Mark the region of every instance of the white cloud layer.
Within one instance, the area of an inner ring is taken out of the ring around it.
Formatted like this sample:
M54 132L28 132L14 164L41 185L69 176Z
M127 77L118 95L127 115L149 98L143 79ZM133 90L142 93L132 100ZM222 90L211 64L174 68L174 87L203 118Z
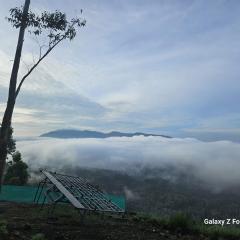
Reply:
M61 139L39 138L29 141L21 141L17 142L17 147L22 152L25 162L26 160L33 169L44 167L48 167L56 171L60 170L65 166L76 167L84 167L106 169L125 171L129 173L135 173L144 168L151 168L155 169L159 168L172 167L184 173L192 175L209 186L219 189L236 186L240 181L240 176L239 172L240 166L240 144L227 141L209 142L204 142L194 139L177 139L179 138L168 139L160 137L146 137L140 136L131 138L124 137L120 138L96 139ZM188 172L190 168L192 172Z

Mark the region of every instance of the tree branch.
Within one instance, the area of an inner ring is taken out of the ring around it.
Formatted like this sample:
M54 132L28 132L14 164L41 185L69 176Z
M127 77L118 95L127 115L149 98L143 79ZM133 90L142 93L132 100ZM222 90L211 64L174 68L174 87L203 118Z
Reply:
M39 64L56 46L64 39L64 36L60 39L52 46L44 53L44 55L39 58L39 59L31 68L23 77L20 82L15 93L15 99L16 99L23 83L25 80L31 73Z
M21 60L22 62L25 66L28 71L30 70L30 68L28 64L22 59Z

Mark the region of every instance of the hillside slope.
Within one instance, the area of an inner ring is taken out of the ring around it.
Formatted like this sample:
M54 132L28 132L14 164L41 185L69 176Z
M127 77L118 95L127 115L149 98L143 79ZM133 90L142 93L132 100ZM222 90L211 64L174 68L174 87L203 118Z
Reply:
M4 202L0 202L0 239L3 240L78 240L155 240L197 240L195 239L201 240L220 239L218 236L225 236L221 239L239 239L239 235L235 233L226 231L226 229L221 227L225 232L218 233L214 232L205 233L198 230L194 230L194 224L190 226L186 225L184 221L178 222L174 221L167 223L160 219L136 215L114 216L106 215L104 216L96 214L87 215L83 222L80 216L72 207L64 206L66 207L58 206L50 219L47 213L47 209L40 210L37 206L32 205L16 204ZM216 235L216 239L212 237Z

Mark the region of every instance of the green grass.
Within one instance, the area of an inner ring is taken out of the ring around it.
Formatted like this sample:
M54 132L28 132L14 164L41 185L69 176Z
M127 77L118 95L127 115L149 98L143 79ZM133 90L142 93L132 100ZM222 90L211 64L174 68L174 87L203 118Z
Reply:
M227 227L218 226L214 226L198 225L199 232L205 235L210 237L211 240L216 240L220 238L235 240L240 238L240 228L238 227L231 226Z
M168 218L167 223L167 227L172 230L175 231L173 230L179 231L184 233L195 232L196 232L195 223L191 217L183 213L178 213Z
M31 240L46 240L45 236L41 233L39 233L35 234L34 237L33 235Z
M210 240L225 239L233 240L240 239L240 227L236 226L213 226L205 225L201 222L197 221L193 219L189 216L183 213L178 213L169 217L161 217L157 215L151 215L142 213L138 213L132 216L128 216L129 220L131 220L137 223L144 224L156 225L171 232L180 232L183 234L188 234L199 235L201 234L209 238ZM54 215L62 217L67 217L69 221L73 220L78 222L80 220L80 216L78 212L72 207L67 205L63 206L64 205L57 205ZM99 214L91 214L86 216L86 219L88 222L95 223L99 221L102 221ZM32 214L34 215L40 213L37 211ZM47 211L40 211L43 215L43 213Z
M240 227L234 226L208 226L198 221L194 221L191 217L187 215L182 213L178 213L169 217L161 217L152 215L142 214L140 213L133 217L132 220L137 222L141 222L157 224L163 228L166 229L170 230L172 232L180 232L184 234L202 235L207 236L209 240L213 240L224 239L233 240L240 239Z
M232 240L240 239L240 227L234 226L213 226L205 225L201 222L194 220L189 216L183 213L178 213L169 217L160 217L157 215L151 215L142 213L138 213L132 216L128 216L129 219L137 223L144 224L156 225L171 232L180 232L183 234L189 234L198 235L202 234L212 240L222 239L220 238ZM54 214L55 216L66 217L70 220L79 221L80 219L80 215L75 209L70 206L66 205L58 205ZM97 214L91 214L86 216L86 221L93 223L100 221L100 216ZM34 215L40 213L37 211L32 214ZM43 215L43 213L47 211L40 211Z
M7 227L7 221L3 219L0 219L0 239L7 239L8 232Z

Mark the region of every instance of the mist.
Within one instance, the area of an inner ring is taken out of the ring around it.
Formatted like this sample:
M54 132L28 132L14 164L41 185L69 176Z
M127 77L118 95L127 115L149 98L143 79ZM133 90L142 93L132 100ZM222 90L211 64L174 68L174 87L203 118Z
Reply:
M23 155L23 159L27 162L32 170L36 170L40 168L48 168L55 171L60 171L65 166L72 168L80 167L83 168L94 168L123 171L129 174L136 174L147 167L155 170L170 167L185 174L193 176L209 186L216 188L223 189L233 187L240 183L240 176L239 172L240 166L240 144L228 141L204 142L195 139L189 138L184 139L176 138L169 139L161 137L148 137L138 136L130 138L126 137L101 139L67 139L39 138L29 141L24 140L17 142L17 147ZM161 177L159 170L159 177Z

